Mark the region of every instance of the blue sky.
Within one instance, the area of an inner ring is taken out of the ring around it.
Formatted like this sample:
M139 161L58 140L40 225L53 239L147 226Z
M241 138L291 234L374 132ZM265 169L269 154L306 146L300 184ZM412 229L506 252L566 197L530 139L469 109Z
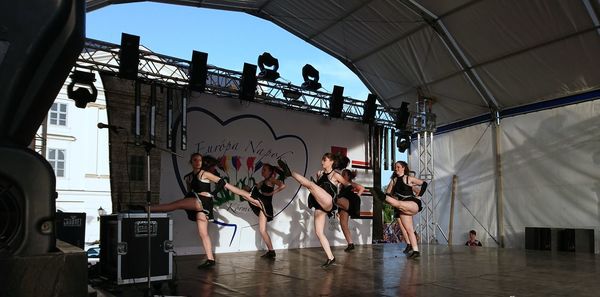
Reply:
M281 28L270 22L244 13L147 2L137 3L111 5L91 12L86 15L86 36L90 38L120 44L121 32L140 36L140 43L154 52L184 59L191 60L192 51L196 50L208 53L208 64L241 72L244 62L255 64L258 56L266 51L278 58L280 66L279 71L283 80L299 86L302 82L301 69L307 62L320 71L320 80L326 92L331 92L334 85L344 86L344 95L364 101L370 92L353 72L336 59Z

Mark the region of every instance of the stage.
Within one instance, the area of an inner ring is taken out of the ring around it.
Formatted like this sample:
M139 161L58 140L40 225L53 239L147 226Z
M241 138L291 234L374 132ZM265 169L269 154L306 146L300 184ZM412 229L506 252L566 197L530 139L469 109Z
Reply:
M174 279L171 283L163 283L161 287L163 295L199 296L438 296L597 296L600 289L598 274L600 270L600 258L593 254L569 253L478 247L430 245L421 248L421 258L408 260L403 253L404 244L376 244L358 246L349 253L344 252L342 246L333 249L337 264L325 269L319 267L327 259L321 248L278 250L276 261L259 258L263 252L248 252L216 254L217 265L211 269L201 271L195 267L204 260L201 256L175 256ZM143 296L144 284L136 286L128 285L98 290L98 296Z

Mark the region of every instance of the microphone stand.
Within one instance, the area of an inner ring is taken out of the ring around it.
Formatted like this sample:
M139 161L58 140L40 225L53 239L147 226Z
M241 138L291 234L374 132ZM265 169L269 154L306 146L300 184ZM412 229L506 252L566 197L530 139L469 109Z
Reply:
M151 203L151 176L150 153L153 148L155 148L161 151L169 152L171 154L181 157L181 156L173 152L160 148L156 147L155 144L145 141L141 143L143 145L146 152L147 162L147 183L146 198L147 220L147 233L148 245L147 249L148 253L148 257L147 261L148 265L148 269L147 288L144 295L146 297L153 297L151 282L151 213L150 209ZM158 233L158 224L157 226L157 235Z
M150 209L151 203L151 191L150 184L151 180L150 178L151 174L150 169L150 153L152 149L155 145L149 142L144 141L143 144L146 152L147 160L147 185L146 198L147 220L147 235L148 245L147 249L148 253L148 257L147 261L148 265L148 269L147 288L145 292L145 296L149 297L153 296L152 292L151 281L151 213Z

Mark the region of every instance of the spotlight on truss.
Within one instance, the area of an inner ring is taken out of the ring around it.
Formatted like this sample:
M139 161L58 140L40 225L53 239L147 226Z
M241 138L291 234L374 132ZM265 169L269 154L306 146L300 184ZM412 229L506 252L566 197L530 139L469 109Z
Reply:
M322 85L319 82L319 71L315 69L312 65L308 64L306 64L302 69L302 74L304 81L301 86L303 88L312 91L316 91L321 88Z
M279 67L278 59L274 58L270 53L265 52L259 56L257 64L260 70L259 74L258 74L257 78L261 80L271 81L273 82L277 80L280 76L280 75L277 71ZM271 68L265 68L267 67L273 67Z

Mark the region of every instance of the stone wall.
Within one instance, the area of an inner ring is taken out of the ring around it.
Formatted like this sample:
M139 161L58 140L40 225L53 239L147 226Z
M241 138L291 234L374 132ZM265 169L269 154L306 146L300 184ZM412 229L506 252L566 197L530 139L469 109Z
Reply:
M105 90L107 106L108 120L110 125L121 127L124 129L111 130L109 134L109 155L113 212L128 210L132 205L140 206L146 204L147 182L147 161L145 145L136 145L135 130L135 82L108 75L101 75ZM152 204L159 203L161 151L166 149L166 105L167 87L156 86L155 148L150 149L150 187ZM141 128L138 143L142 143L149 140L151 86L141 82ZM174 118L179 114L178 110L182 91L176 90L173 97L175 105L174 110ZM132 164L132 158L142 162L143 173L135 170L135 164Z

